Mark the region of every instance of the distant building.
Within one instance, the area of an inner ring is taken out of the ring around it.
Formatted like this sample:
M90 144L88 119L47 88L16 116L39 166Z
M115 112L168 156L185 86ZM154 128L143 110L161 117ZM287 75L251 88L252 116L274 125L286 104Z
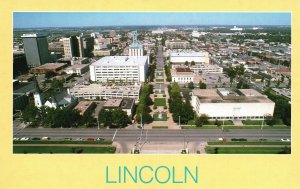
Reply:
M154 30L153 29L152 34L163 34L165 32L162 30Z
M88 64L89 63L89 59L85 57L74 57L70 60L71 64L71 65L82 64Z
M110 52L112 52L108 49L94 49L93 53L95 57L96 56L110 56Z
M66 73L69 74L74 74L81 75L89 70L89 64L76 64L74 65L69 67L65 69Z
M165 43L166 48L171 49L187 49L189 46L189 42L184 40L166 40Z
M182 84L186 83L193 82L194 76L194 74L190 68L176 68L172 69L171 73L172 77L172 81L175 82Z
M58 52L63 53L64 51L64 45L62 41L58 41L60 42L52 42L48 44L49 46L49 51L52 52Z
M120 108L124 111L126 112L129 117L132 117L134 111L135 103L134 99L132 98L121 98L119 99L108 99L105 103L103 107L105 109L113 109Z
M71 95L73 95L78 98L82 98L91 100L100 99L121 98L126 98L124 97L136 99L135 100L135 101L139 101L140 85L132 85L108 86L104 86L100 84L91 84L89 85L76 85L72 88L69 89L68 92Z
M208 52L201 51L203 52L171 52L170 55L170 62L173 64L184 64L186 61L190 63L192 62L197 63L202 63L209 64L209 56Z
M107 82L144 82L146 81L148 66L148 61L149 61L147 56L108 56L102 58L95 62L90 65L90 79L93 81L102 82L106 83Z
M276 104L264 95L253 89L241 89L237 90L221 88L217 89L194 89L192 92L192 97L191 104L198 115L204 114L208 115L209 119L214 120L216 119L221 120L235 120L233 119L244 120L250 119L253 120L262 120L266 116L273 116L274 109Z
M242 31L243 29L244 28L239 28L235 26L229 30L234 31Z
M75 96L67 94L67 92L65 91L59 93L54 96L50 97L44 104L44 106L51 108L55 108L53 109L60 108L70 108L70 109L74 107L77 103L77 98Z
M196 64L188 67L195 73L223 73L223 68L217 65L207 64Z
M32 68L33 67L39 66L46 63L47 62L49 62L49 54L48 47L47 36L46 35L38 34L24 34L21 36L23 40L24 48L25 53L28 67Z
M84 57L84 52L83 41L82 37L78 36L80 37L75 36L71 36L71 37L61 39L63 40L63 42L65 58L80 57Z
M47 72L53 72L57 73L60 70L66 67L67 65L68 64L60 63L49 63L42 65L31 69L32 73L37 74L45 74Z
M14 78L18 76L28 72L28 68L26 58L25 53L21 51L14 51L13 54L13 76Z
M109 33L109 36L112 37L112 38L116 36L116 31L115 30L111 30Z
M137 33L138 32L134 31L131 33L132 39L132 43L129 47L129 56L143 56L144 51L143 50L143 45L139 44L137 40Z
M96 104L92 101L80 101L74 108L74 109L79 111L80 115L82 115L82 116L87 114L87 113L92 111L96 106Z

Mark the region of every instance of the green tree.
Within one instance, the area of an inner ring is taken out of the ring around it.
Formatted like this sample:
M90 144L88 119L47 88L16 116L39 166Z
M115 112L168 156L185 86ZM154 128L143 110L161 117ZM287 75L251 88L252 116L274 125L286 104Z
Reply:
M112 111L110 110L105 109L101 109L98 115L98 121L101 125L102 123L104 127L111 126L112 124Z
M199 83L199 88L202 89L206 89L207 88L206 84L201 81Z
M32 124L30 125L37 126L39 124L37 118L37 117L39 114L39 109L33 105L30 105L26 107L22 113L22 117L21 115L23 121L25 122L29 122Z
M195 61L191 61L191 65L195 65Z
M187 61L185 61L185 65L188 66L189 64L189 62Z
M48 79L53 77L56 76L56 73L52 71L47 71L45 74L45 78Z
M193 82L189 82L188 85L189 90L190 89L194 89L194 83Z
M196 118L195 123L196 127L202 127L203 125L208 123L208 115L206 114L201 114L200 116Z
M112 122L113 126L118 127L116 128L121 128L127 126L127 125L129 121L129 117L128 119L127 113L120 108L119 108L112 110Z

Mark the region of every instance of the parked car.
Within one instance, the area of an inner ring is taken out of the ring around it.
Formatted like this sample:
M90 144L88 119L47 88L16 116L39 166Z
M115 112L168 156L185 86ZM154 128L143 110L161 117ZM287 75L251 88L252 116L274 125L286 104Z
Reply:
M74 140L79 141L83 141L83 138L77 138Z
M32 140L41 140L41 139L37 137L33 137L33 138L30 139Z
M50 140L50 137L42 137L41 140Z
M95 139L93 138L87 138L86 141L95 141Z
M24 141L28 141L30 139L27 137L23 137L19 140Z
M96 141L104 141L106 139L102 138L97 138Z
M65 141L72 141L72 138L66 137L68 138L64 138Z
M281 141L286 142L290 142L290 139L286 139L282 138Z
M20 140L20 138L13 138L14 141L16 141Z

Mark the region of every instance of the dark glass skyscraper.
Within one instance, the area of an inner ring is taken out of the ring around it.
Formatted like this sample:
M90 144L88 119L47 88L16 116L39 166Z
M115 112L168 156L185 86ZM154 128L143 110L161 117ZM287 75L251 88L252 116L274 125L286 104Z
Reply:
M49 54L48 47L47 36L46 35L36 34L24 34L21 36L23 40L24 48L25 53L28 67L35 67L46 63L49 62Z

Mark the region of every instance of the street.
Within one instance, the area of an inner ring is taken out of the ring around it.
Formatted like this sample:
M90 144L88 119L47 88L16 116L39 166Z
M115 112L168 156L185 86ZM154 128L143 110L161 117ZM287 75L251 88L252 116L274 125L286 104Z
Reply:
M234 138L244 138L250 141L256 141L262 138L266 139L269 141L277 141L283 138L291 138L291 131L288 129L267 129L263 130L257 129L232 129L227 132L222 132L222 130L216 129L197 129L177 130L159 129L143 130L142 135L140 129L118 129L117 131L114 129L83 129L73 128L67 129L63 128L63 129L58 128L54 129L46 128L27 128L20 130L14 128L14 136L19 138L24 137L34 138L32 137L49 137L53 140L57 140L66 138L66 137L75 139L78 138L103 138L106 140L112 140L118 142L132 142L136 141L140 136L142 141L147 140L147 141L164 142L179 142L183 141L185 135L186 141L195 141L199 142L206 141L216 141L220 137L229 139Z

